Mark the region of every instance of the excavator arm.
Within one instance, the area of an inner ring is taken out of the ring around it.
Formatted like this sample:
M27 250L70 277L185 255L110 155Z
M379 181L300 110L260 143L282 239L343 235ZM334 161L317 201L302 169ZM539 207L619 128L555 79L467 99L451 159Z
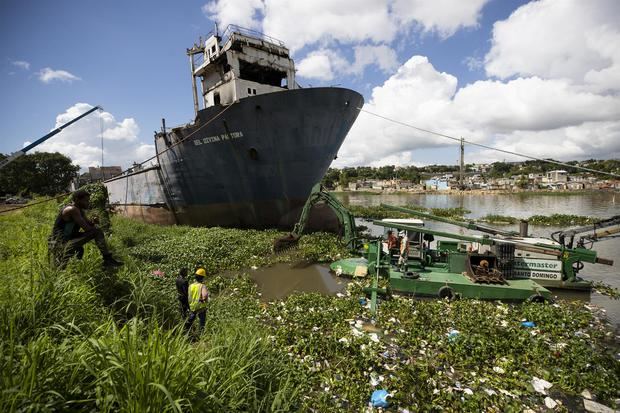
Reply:
M30 150L54 136L59 133L65 128L85 117L97 110L102 110L101 106L95 106L86 112L73 119L57 128L18 151L14 152L10 155L0 161L0 170L2 169L18 158L26 154Z
M578 237L577 243L577 247L585 247L586 243L592 243L607 238L617 237L620 232L620 214L593 224L555 232L551 234L553 240L568 248L572 248L576 237ZM590 231L592 233L583 234Z
M303 234L309 218L312 207L321 202L329 206L335 214L342 226L343 230L342 238L346 246L354 247L354 243L357 238L357 232L354 217L339 201L324 190L320 184L316 184L313 188L311 193L303 207L300 217L292 232L283 237L279 238L274 241L274 251L278 252L291 247L295 245Z

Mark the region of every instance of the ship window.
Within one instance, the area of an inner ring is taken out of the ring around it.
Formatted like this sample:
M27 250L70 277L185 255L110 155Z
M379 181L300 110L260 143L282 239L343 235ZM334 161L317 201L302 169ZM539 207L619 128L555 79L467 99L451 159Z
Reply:
M263 84L267 84L272 86L281 87L282 79L286 77L286 73L270 67L264 66L254 63L250 63L243 60L239 60L240 75L241 79L247 80Z
M214 54L215 54L216 50L216 46L214 44L211 49L211 53Z
M253 92L251 92L251 88L247 88L248 95L249 95Z
M219 105L220 103L220 94L217 92L215 92L214 95L214 105Z
M256 89L252 89L253 94L256 95L257 94Z
M250 159L254 160L258 160L258 154L257 150L253 147L249 149L248 152Z

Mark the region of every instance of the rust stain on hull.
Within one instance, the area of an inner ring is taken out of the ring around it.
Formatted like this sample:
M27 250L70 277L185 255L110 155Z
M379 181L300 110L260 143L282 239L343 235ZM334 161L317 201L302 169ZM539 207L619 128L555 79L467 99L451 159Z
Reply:
M151 224L166 225L175 225L176 221L173 213L166 206L131 205L116 205L114 210L127 217Z

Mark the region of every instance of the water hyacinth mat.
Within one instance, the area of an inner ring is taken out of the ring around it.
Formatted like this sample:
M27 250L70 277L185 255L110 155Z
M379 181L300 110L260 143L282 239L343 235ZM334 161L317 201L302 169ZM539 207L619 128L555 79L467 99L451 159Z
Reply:
M371 316L368 303L361 300L361 285L351 284L347 293L332 297L309 294L293 296L265 307L259 318L271 328L270 339L296 364L306 384L304 402L305 407L330 406L330 409L359 410L372 407L371 395L378 390L388 391L388 411L502 411L547 410L551 404L556 411L583 411L584 402L593 398L610 406L616 406L620 381L620 364L618 360L618 338L595 307L583 303L541 304L508 304L473 300L447 301L421 301L402 296L381 302L376 317ZM537 384L542 380L549 385L541 391Z

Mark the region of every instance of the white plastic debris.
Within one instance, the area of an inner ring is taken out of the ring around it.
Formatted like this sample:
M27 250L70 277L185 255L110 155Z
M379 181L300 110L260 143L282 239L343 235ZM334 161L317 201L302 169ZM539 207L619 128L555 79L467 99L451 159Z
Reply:
M254 265L252 266L251 267L252 270L257 270L258 268L258 267Z
M459 331L455 329L451 329L447 334L449 341L452 341L456 339L460 333Z
M506 390L502 389L499 389L499 392L514 399L514 398L518 397L517 396L511 393Z
M380 342L379 341L378 335L375 333L371 333L369 336L371 340L372 341L376 343Z
M544 395L547 395L546 390L552 387L554 385L553 384L543 379L538 378L534 376L531 382L531 383L534 388L535 391Z
M557 402L553 399L549 397L546 397L544 401L545 402L545 406L550 409L555 409L556 406L557 408Z
M349 342L347 338L343 337L338 340L341 343L348 344L348 342Z
M494 390L490 389L486 389L485 387L484 391L488 394L486 395L492 396L496 394L497 394Z
M592 398L591 392L586 389L582 391L581 395L583 398L591 400Z
M353 327L351 330L353 336L357 336L358 337L364 335L364 333L356 328Z
M580 330L574 333L575 338L576 337L583 338L590 338L590 335Z
M384 381L384 377L376 374L376 373L372 372L370 378L370 383L372 387L375 387Z
M594 413L612 413L616 412L615 410L608 407L599 403L595 402L591 400L583 399L584 405L584 409L589 412Z
M505 372L506 371L502 368L498 366L494 366L493 369L493 371L499 374L504 374Z
M465 394L469 395L473 395L473 391L469 388L465 388L464 391Z

